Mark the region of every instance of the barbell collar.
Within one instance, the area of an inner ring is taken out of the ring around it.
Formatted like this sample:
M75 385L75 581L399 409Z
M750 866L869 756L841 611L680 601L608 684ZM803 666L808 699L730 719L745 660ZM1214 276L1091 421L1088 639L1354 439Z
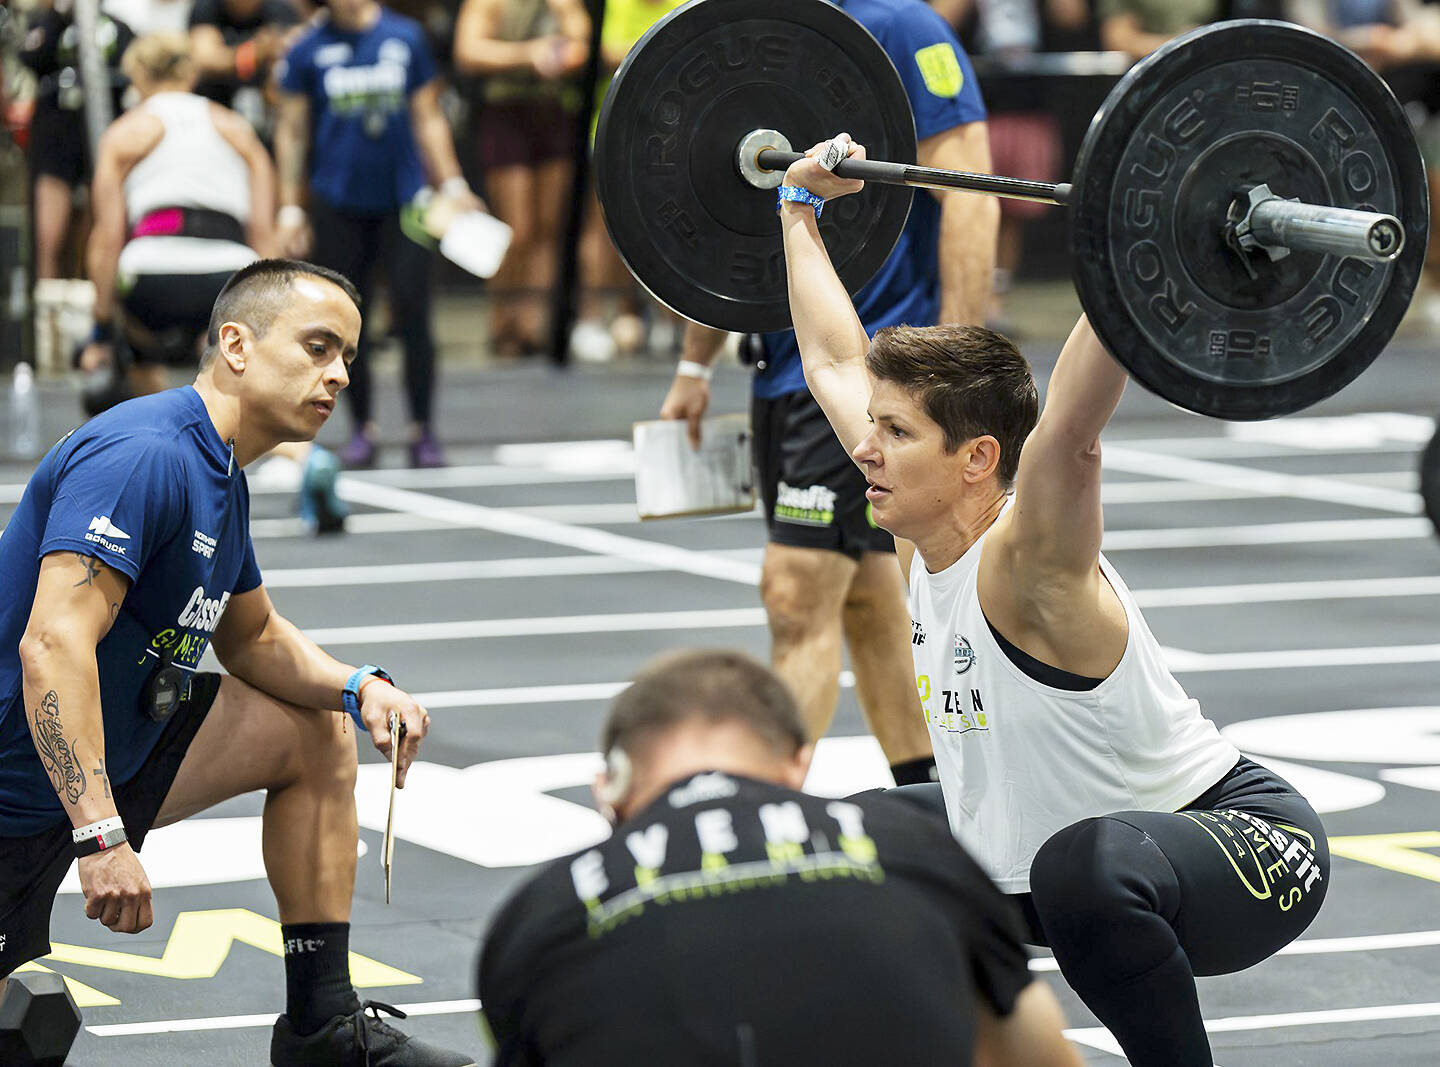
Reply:
M1404 229L1398 218L1391 215L1303 203L1284 199L1277 196L1256 203L1249 213L1249 232L1258 246L1332 254L1340 257L1379 262L1392 262L1403 250L1405 243Z
M1071 185L1037 182L992 175L948 170L876 160L847 159L838 164L832 172L842 177L883 184L942 190L960 190L1049 204L1066 204L1069 199ZM803 158L803 153L767 149L759 152L756 158L761 170L784 172L791 164Z

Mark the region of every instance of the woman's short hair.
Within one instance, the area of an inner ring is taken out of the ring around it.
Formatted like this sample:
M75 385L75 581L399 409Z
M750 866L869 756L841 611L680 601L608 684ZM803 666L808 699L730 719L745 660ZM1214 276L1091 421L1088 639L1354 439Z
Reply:
M1038 420L1038 392L1028 363L1009 338L979 326L948 324L929 327L894 326L881 329L875 336L865 362L873 378L897 384L915 397L929 418L942 427L945 451L953 453L965 442L986 434L997 438L1001 451L998 473L1002 486L1013 486L1023 444Z

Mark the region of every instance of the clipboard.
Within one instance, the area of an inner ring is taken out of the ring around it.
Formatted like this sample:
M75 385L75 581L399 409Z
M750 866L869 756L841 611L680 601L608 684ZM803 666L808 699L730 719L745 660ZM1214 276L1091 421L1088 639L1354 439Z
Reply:
M633 425L637 509L641 520L746 513L756 508L756 489L751 454L751 432L747 415L731 414L702 420L700 449L692 448L687 435L687 423L682 420L662 420L638 422Z
M387 818L382 848L382 865L384 874L385 896L386 905L390 904L395 837L394 832L395 804L398 788L399 755L402 742L406 734L406 727L398 712L391 711L389 718L389 726L392 748L390 759L390 785Z

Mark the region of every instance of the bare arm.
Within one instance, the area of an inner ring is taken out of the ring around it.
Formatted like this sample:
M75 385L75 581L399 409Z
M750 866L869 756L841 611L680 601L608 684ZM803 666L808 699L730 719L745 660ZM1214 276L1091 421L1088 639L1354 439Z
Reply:
M780 212L786 259L788 293L793 323L807 383L847 452L853 450L869 431L868 407L871 388L863 363L870 341L846 290L835 271L819 233L813 209L807 204L786 202ZM837 178L807 158L790 166L784 184L801 186L825 197L858 191L862 183ZM856 147L854 158L864 158L864 148Z
M41 561L34 602L19 648L27 723L40 760L72 825L77 829L118 816L106 760L96 647L112 626L130 585L128 577L94 558L69 551L47 554ZM130 844L121 843L79 859L79 874L88 916L119 932L136 933L149 927L153 921L150 884Z
M462 177L461 169L456 155L449 125L439 105L439 79L432 79L429 83L414 92L410 101L411 120L416 140L432 183L438 187L449 179Z
M96 289L93 317L97 323L107 323L114 317L116 303L115 280L120 254L126 242L127 221L123 181L135 164L153 149L163 134L163 125L150 114L132 113L121 118L110 126L100 140L92 186L93 224L86 251L87 272Z
M1016 578L1038 583L1055 576L1094 576L1104 530L1100 494L1100 434L1119 402L1127 380L1125 372L1106 351L1083 315L1063 348L1051 378L1040 419L1021 452L1013 517L1002 539L1027 564Z
M662 404L659 415L662 420L683 419L688 423L687 433L692 447L699 448L701 421L708 409L710 390L708 379L680 373L678 369L671 386ZM703 367L712 367L720 352L727 335L725 331L718 330L693 322L687 322L679 362L697 364Z
M96 648L110 629L130 585L128 577L91 557L69 552L55 552L42 558L34 603L19 649L28 722L39 757L73 825L79 827L117 815L104 765L105 749Z
M1021 992L1011 1013L1003 1018L997 1016L981 998L977 998L977 1036L974 1067L1081 1067L1083 1060L1063 1035L1064 1021L1060 1006L1049 987L1035 980Z
M276 167L278 178L278 197L280 206L304 207L310 131L310 104L306 95L281 91L278 98L274 138Z
M221 664L236 677L280 700L302 707L337 711L342 707L341 693L355 667L334 659L293 624L278 613L263 585L253 590L231 597L214 634L212 645ZM387 717L389 710L400 711L407 727L400 754L400 775L402 780L428 729L429 719L423 708L402 691L377 678L363 685L361 711L376 748L388 756L390 745Z
M192 60L198 73L202 75L229 75L235 72L235 59L234 50L226 45L218 27L211 25L199 25L191 27L189 34Z
M276 175L269 154L247 121L232 111L217 104L212 104L211 111L213 120L222 137L233 147L246 163L249 176L251 209L247 230L248 245L262 256L273 254L274 222L276 207Z
M941 206L941 224L939 242L940 288L941 293L940 322L984 323L991 290L1000 215L998 199L988 196L935 191ZM990 173L991 163L987 123L973 121L925 139L918 145L917 162L923 166L971 172Z

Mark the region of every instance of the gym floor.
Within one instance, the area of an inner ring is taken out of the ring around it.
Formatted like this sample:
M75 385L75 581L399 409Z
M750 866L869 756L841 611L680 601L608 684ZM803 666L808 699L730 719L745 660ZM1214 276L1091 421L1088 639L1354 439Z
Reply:
M631 420L654 417L669 378L668 365L640 363L554 374L539 366L446 369L439 424L455 437L450 470L379 469L342 482L358 509L345 536L314 541L296 523L282 476L253 474L254 536L268 586L281 610L345 660L382 662L433 711L433 732L399 802L393 902L386 906L379 860L388 768L374 751L363 752L358 801L363 849L355 901L352 967L362 994L410 1011L409 1030L441 1045L480 1051L472 971L485 920L533 864L585 845L604 832L586 793L606 699L653 653L684 645L738 646L765 657L768 642L755 585L764 530L758 517L638 524L627 440ZM1133 386L1105 439L1107 551L1138 595L1183 684L1243 749L1290 777L1325 814L1336 856L1327 903L1313 928L1286 952L1244 973L1199 982L1218 1062L1226 1066L1433 1065L1440 1026L1440 706L1435 689L1440 650L1440 550L1415 493L1417 454L1430 437L1440 396L1427 346L1398 343L1350 389L1301 416L1257 425L1224 424L1178 412ZM284 1004L278 925L259 859L259 796L246 797L153 836L142 856L155 887L155 926L137 937L117 936L86 920L73 881L54 908L51 967L73 980L85 1018L69 1062L86 1065L266 1063L270 1022ZM886 772L847 685L831 736L822 744L812 785L836 795L880 783ZM1042 954L1033 966L1058 991L1087 1063L1120 1063L1113 1046ZM731 369L716 380L715 411L743 410L746 375ZM30 465L0 463L0 518L12 509ZM46 390L47 441L74 422L68 394ZM398 418L398 387L381 370L385 416ZM1047 376L1056 346L1033 345L1037 375ZM343 416L322 439L343 440Z

